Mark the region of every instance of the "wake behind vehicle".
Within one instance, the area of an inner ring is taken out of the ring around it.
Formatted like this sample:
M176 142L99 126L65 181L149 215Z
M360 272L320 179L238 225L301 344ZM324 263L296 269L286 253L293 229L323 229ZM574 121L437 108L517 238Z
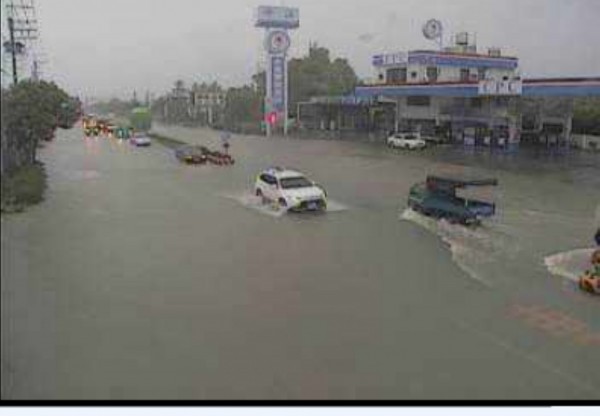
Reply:
M408 199L408 206L412 209L425 215L440 219L445 219L451 222L466 225L478 225L482 217L489 217L495 214L495 203L460 197L457 194L457 190L469 187L497 186L497 179L462 179L429 175L424 183L418 183L411 187Z
M257 178L254 186L255 190L255 195L261 198L265 202L270 202L275 203L281 208L291 211L322 211L326 210L327 204L327 199L326 191L314 182L308 179L300 172L279 167L274 167L265 170L260 173Z
M416 149L423 149L426 147L426 143L421 137L419 132L406 132L402 133L395 133L391 135L387 138L387 144L389 147L407 149L413 150Z

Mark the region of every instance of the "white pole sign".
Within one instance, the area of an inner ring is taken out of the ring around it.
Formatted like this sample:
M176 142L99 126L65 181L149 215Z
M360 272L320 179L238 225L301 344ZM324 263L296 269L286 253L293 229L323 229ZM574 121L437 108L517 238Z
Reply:
M270 126L279 120L283 120L284 134L287 134L287 92L287 52L291 43L287 30L297 28L299 24L299 16L298 9L293 8L269 6L260 6L257 10L256 26L266 28L264 46L267 53L267 60L266 83L267 87L265 101L265 120L267 124L267 135L270 135Z

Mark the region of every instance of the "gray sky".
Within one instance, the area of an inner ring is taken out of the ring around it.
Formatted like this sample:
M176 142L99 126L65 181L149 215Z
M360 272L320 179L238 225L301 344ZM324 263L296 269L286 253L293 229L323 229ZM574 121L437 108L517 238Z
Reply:
M329 48L333 55L347 58L361 77L371 77L370 56L379 52L435 47L421 36L421 25L430 17L442 20L447 35L463 30L476 33L478 47L499 46L505 52L519 57L522 74L526 76L600 76L600 0L306 0L262 2L258 0L37 0L37 5L44 48L49 61L47 71L61 85L76 93L104 97L115 95L127 98L135 88L140 96L147 89L155 93L165 92L178 77L188 82L217 80L228 86L248 82L261 56L263 32L253 26L254 8L260 4L286 5L300 8L300 28L292 32L292 56L305 55L310 39Z

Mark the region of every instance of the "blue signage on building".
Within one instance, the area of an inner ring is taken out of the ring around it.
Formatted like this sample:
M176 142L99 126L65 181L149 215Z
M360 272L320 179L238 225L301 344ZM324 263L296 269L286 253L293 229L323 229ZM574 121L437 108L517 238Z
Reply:
M408 57L408 64L415 64L441 66L470 67L479 68L517 69L518 64L518 60L511 58L496 58L469 56L449 55L436 53L418 52L411 52Z
M396 52L396 53L373 55L372 59L372 64L375 66L390 66L406 64L407 62L407 54L404 52Z

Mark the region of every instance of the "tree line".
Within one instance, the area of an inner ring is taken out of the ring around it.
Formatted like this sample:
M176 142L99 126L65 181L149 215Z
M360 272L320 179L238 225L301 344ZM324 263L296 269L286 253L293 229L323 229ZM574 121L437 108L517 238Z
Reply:
M154 118L165 123L207 125L234 131L255 132L260 128L264 114L264 99L266 87L265 71L253 75L249 83L236 87L225 88L216 82L211 84L194 84L189 88L180 80L176 81L172 90L153 101L152 106ZM306 56L291 59L288 64L289 92L288 111L291 118L296 117L297 103L308 100L314 96L344 95L352 92L358 81L356 73L346 59L339 58L331 59L329 49L313 44ZM207 110L210 105L213 112L211 120L207 120ZM200 101L202 97L206 97L209 103ZM222 100L214 101L215 96L221 96Z
M81 104L77 98L71 97L53 82L24 80L0 92L1 110L1 145L0 184L1 188L0 211L5 212L21 211L25 205L41 202L46 182L43 166L37 159L37 150L43 141L52 140L58 127L71 128L80 116Z
M600 97L587 97L576 99L574 104L573 125L572 127L573 133L581 134L600 135Z
M35 163L36 157L36 151L42 141L50 141L54 136L55 131L58 127L67 128L72 127L79 117L81 104L77 98L70 96L53 82L25 80L15 85L1 91L2 157L2 174L10 174L21 167Z

